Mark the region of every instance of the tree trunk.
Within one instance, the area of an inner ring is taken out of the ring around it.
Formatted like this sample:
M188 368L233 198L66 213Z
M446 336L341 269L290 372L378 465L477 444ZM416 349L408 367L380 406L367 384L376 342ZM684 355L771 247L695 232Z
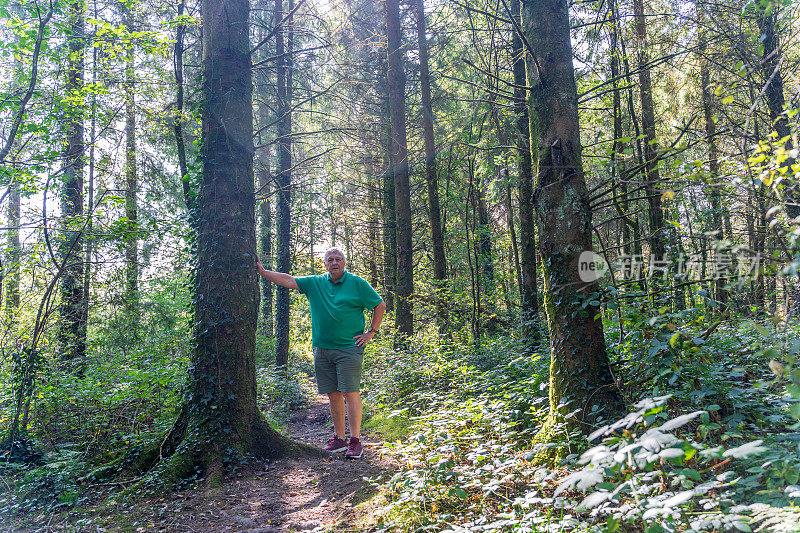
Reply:
M136 158L136 120L134 76L135 72L134 59L134 44L129 42L127 51L124 88L126 116L126 124L125 129L126 141L125 177L126 181L125 192L126 231L125 238L125 299L126 315L135 337L135 332L138 328L138 302L139 298L138 285L139 266L138 261L137 195L138 190ZM133 34L134 29L132 8L123 4L123 16L128 32Z
M190 216L194 205L195 194L192 190L189 178L184 136L183 135L184 90L183 65L184 40L186 28L185 24L179 23L176 28L176 39L173 50L174 70L176 85L176 109L173 130L179 162L179 169L185 203ZM178 0L177 11L178 18L184 15L185 0Z
M395 318L396 334L401 345L405 345L405 341L413 332L413 321L411 297L413 290L412 230L410 188L405 111L405 75L403 69L402 38L399 11L399 0L385 0L388 47L387 89L389 103L391 134L391 158L395 195L396 233L396 309Z
M426 24L423 0L416 0L416 17L418 42L420 62L420 88L422 104L422 116L425 158L425 170L428 198L431 233L431 240L433 252L433 270L434 278L436 314L440 334L446 334L449 328L449 323L447 295L447 267L444 244L439 196L432 106L430 82L429 59Z
M64 264L60 289L61 297L58 339L63 359L71 362L72 370L81 375L85 363L87 310L84 291L83 236L83 226L84 107L82 103L77 103L65 111L64 129L66 140L64 154L64 164L61 206L63 232L60 241L59 251L60 259ZM75 102L82 102L84 76L84 25L85 15L83 2L69 3L68 63L66 93L73 96Z
M276 34L276 55L278 59L277 79L278 111L279 116L278 127L277 219L277 270L286 273L291 272L291 201L292 179L291 172L292 162L291 143L292 121L292 59L293 37L291 16ZM276 336L276 365L285 367L288 362L290 320L290 298L288 289L278 286L276 290L276 314L275 318ZM283 11L283 0L275 0L276 22L281 20L294 8L294 0L288 0L287 11Z
M510 266L510 270L515 274L517 285L521 293L523 287L518 242L513 205L513 195L508 167L505 168L506 196L507 223L509 231L511 243L511 248L509 260ZM511 305L506 305L511 313L513 306Z
M379 249L378 242L378 216L376 204L376 191L373 183L368 183L368 209L369 213L368 226L369 252L369 270L370 284L374 287L379 287L378 266ZM375 165L372 163L371 168L370 176L374 176Z
M388 311L394 310L394 298L396 287L396 224L395 195L393 174L391 167L383 174L383 184L382 207L384 224L383 229L384 250L383 271L385 297Z
M486 187L486 179L480 179L476 189L476 205L478 216L477 238L478 242L479 277L482 291L485 296L485 309L487 313L492 315L496 314L495 289L496 282L495 277L494 256L492 244L492 233L485 191Z
M636 232L636 222L628 215L629 205L627 186L627 180L624 174L625 167L623 156L625 145L621 140L624 136L623 132L622 99L619 79L620 73L619 59L621 52L619 48L620 35L619 26L619 18L616 0L609 0L609 8L612 21L610 26L611 48L610 72L613 80L612 101L614 138L611 157L612 161L612 176L616 181L616 187L613 193L614 206L621 219L622 254L631 255L631 228Z
M259 144L261 148L258 155L258 184L261 201L259 207L259 256L264 267L269 270L274 269L273 248L272 193L273 189L270 163L272 156L271 146L267 145L266 128L270 121L269 104L266 87L271 80L266 78L256 89L258 105L258 116L257 129L260 133L259 138ZM260 325L264 335L271 338L274 334L274 284L264 278L260 278L261 310ZM267 30L262 26L257 34L260 43L266 36ZM267 11L269 0L262 0L258 6ZM268 55L267 51L263 50L261 60L265 59Z
M700 66L701 88L705 125L706 142L708 146L708 184L706 191L711 206L712 226L714 240L721 241L725 238L723 218L723 208L721 200L721 191L722 185L719 175L719 151L716 139L716 125L714 113L708 60L705 56L707 49L707 42L705 30L702 26L698 28L699 41L698 48ZM716 279L715 284L715 296L724 309L729 294L725 288L726 283L725 279ZM701 25L706 19L704 9L701 2L695 2L698 19Z
M15 179L9 186L8 226L7 257L2 267L2 274L5 279L0 279L0 284L5 283L5 311L7 326L13 326L16 322L16 317L20 303L20 268L21 250L19 234L19 229L21 221L20 212L20 194L19 185Z
M269 161L269 153L261 156L261 164L259 186L264 198L260 205L260 258L264 267L270 271L273 267L272 233L271 186L271 180ZM261 315L264 334L268 337L272 337L274 333L273 303L274 295L274 284L261 277ZM266 114L262 111L262 119ZM262 121L262 125L266 122Z
M270 427L258 409L256 393L255 358L255 337L258 308L258 287L254 256L256 249L252 127L252 85L248 22L249 7L247 0L203 0L202 172L198 201L197 255L194 342L190 372L189 393L181 414L159 450L159 456L169 457L140 482L125 492L154 491L162 484L170 485L199 471L211 486L219 486L227 468L249 457L269 458L288 450L293 445Z
M765 81L764 95L772 122L771 126L778 135L779 140L791 135L788 119L784 111L785 101L783 88L784 84L780 69L781 51L778 35L776 31L776 23L778 11L777 6L773 9L764 10L760 5L758 9L757 23L760 33L760 38L763 43L762 68L762 75Z
M633 0L633 5L638 52L639 84L642 113L642 127L644 134L644 143L643 152L645 164L644 169L645 190L648 203L649 229L649 237L651 261L660 261L666 259L666 239L658 164L657 160L659 147L657 143L650 71L648 64L649 58L645 15L644 11L643 0ZM660 271L656 271L655 282L660 276Z
M515 30L512 36L512 51L514 82L514 96L516 159L519 176L519 197L521 268L522 282L521 289L521 313L523 334L532 349L539 337L538 322L539 305L538 298L536 251L536 231L533 202L533 182L530 127L527 99L530 93L522 87L527 87L525 68L525 52L519 32ZM521 31L520 0L512 0L511 5L512 13Z
M537 439L550 439L557 424L577 425L586 432L601 414L607 418L622 412L623 404L612 375L606 351L596 285L582 281L579 272L580 256L585 253L591 254L591 215L582 164L576 88L573 68L567 0L524 0L522 6L523 29L534 53L529 70L531 90L531 144L538 156L538 175L534 196L545 285L545 307L547 311L551 350L550 383L550 414ZM565 418L568 414L578 409L577 417Z

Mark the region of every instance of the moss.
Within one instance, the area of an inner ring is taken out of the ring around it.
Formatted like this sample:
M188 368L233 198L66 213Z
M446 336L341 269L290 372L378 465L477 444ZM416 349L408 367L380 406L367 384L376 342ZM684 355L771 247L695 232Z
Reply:
M534 438L532 443L534 449L539 449L532 461L536 465L552 467L569 454L570 443L568 435L564 430L564 426L556 420L556 416L551 413L546 419Z

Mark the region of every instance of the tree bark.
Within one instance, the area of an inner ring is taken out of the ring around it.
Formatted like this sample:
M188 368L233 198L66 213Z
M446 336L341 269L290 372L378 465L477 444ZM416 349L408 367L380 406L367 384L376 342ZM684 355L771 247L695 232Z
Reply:
M81 375L85 363L87 310L83 279L84 273L83 252L83 183L84 161L84 130L83 121L85 112L83 103L79 103L65 110L64 132L65 136L63 183L61 202L62 224L63 232L60 240L59 255L65 265L60 286L61 300L58 338L62 359L70 361L72 370ZM85 5L80 1L69 3L68 12L68 43L69 55L67 72L66 91L76 102L82 102L84 81L84 43Z
M413 332L413 310L411 298L413 290L412 232L411 205L405 109L405 75L403 69L402 39L399 12L399 0L385 0L388 49L387 87L390 114L391 134L391 160L395 194L396 236L396 299L395 326L400 345L405 345L405 341Z
M428 198L431 233L431 240L433 252L433 270L434 278L436 314L440 334L446 334L449 329L449 318L447 296L447 268L442 227L441 211L439 197L433 117L430 82L429 57L426 24L423 0L416 0L416 12L417 32L420 61L420 88L422 104L422 116L425 157L425 170Z
M129 42L126 54L125 80L124 85L126 120L125 132L126 138L125 178L126 182L125 191L126 233L125 238L125 299L126 315L133 332L138 329L138 303L139 298L138 289L139 263L138 258L137 196L138 189L137 178L136 117L134 76L135 72L134 42ZM128 33L135 32L132 8L123 3L123 16Z
M528 105L529 91L523 88L527 86L525 67L525 51L520 33L515 29L512 36L512 53L514 81L514 96L516 160L518 172L520 226L521 270L522 281L521 288L521 314L523 334L528 343L529 348L533 348L539 338L538 321L539 312L536 253L536 231L533 201L533 182ZM512 14L521 29L520 0L512 0L511 5Z
M248 25L248 0L203 0L202 172L198 200L197 256L194 310L194 348L191 360L188 397L173 429L161 445L159 455L164 459L148 476L128 490L127 494L154 490L199 472L210 486L220 485L227 468L249 457L271 458L291 449L293 445L269 426L257 406L255 364L255 338L258 308L258 286L254 254L256 249L253 156L252 82Z
M293 37L291 16L276 34L276 54L279 58L277 72L278 120L278 170L276 183L277 187L277 270L288 274L291 270L291 238L292 144L291 140L292 124L292 59ZM290 299L288 288L277 286L276 291L276 314L275 318L276 338L276 350L275 355L276 365L285 367L288 362L289 340ZM276 23L283 19L294 8L294 0L288 0L288 7L284 13L283 0L275 0Z
M19 234L19 229L21 221L20 212L20 194L19 185L15 179L9 184L8 229L7 253L5 262L2 266L2 274L5 279L0 279L0 283L5 283L5 311L7 327L16 323L16 318L20 303L20 268L21 250Z
M623 404L611 372L604 339L596 284L582 281L579 274L580 255L591 250L591 215L582 164L576 88L573 68L567 0L524 0L522 6L523 29L534 54L528 71L531 89L531 146L537 151L538 173L534 197L545 285L545 307L547 311L551 350L550 381L550 412L537 440L550 438L557 423L577 426L587 432L599 416L612 417L623 410ZM577 410L577 416L569 418L565 415Z

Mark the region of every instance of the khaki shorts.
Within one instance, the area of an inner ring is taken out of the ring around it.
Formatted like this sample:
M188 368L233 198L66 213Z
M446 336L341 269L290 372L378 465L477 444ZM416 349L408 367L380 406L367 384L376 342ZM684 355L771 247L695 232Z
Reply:
M335 391L346 392L359 392L364 350L363 347L354 346L350 348L332 349L313 347L315 372L318 390L320 394L328 394Z

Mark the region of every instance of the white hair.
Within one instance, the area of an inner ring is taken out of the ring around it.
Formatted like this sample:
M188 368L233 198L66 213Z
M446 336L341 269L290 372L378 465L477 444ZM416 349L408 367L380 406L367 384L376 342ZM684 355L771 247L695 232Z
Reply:
M346 262L346 257L345 253L341 250L337 248L333 247L334 248L330 248L325 252L324 257L324 261L327 262L328 257L333 254L337 254L340 255Z

